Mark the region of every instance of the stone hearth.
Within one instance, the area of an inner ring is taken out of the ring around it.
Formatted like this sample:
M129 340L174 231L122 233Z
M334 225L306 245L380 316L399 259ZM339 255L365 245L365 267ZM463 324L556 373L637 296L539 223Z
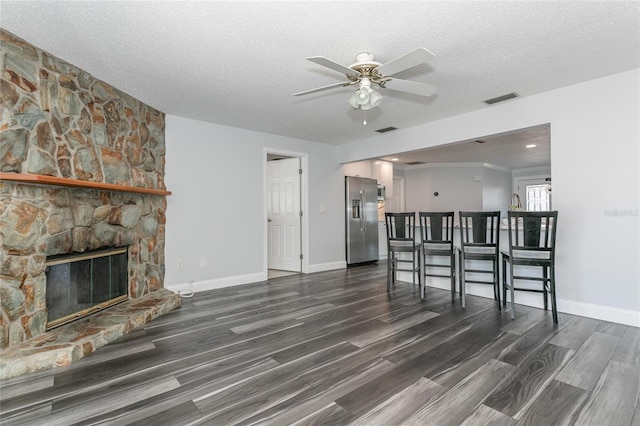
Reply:
M80 320L64 325L14 346L0 351L0 379L5 379L49 368L68 365L88 355L101 347L127 333L141 327L151 320L180 306L181 302L179 295L165 289L157 291L136 299L132 299Z

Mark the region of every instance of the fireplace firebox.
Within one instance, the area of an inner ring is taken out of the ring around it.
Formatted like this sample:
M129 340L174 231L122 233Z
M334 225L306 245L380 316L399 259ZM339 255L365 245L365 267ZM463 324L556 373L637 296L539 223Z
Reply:
M128 247L92 251L90 252L53 256L47 259L45 272L46 276L47 330L86 316L128 299Z

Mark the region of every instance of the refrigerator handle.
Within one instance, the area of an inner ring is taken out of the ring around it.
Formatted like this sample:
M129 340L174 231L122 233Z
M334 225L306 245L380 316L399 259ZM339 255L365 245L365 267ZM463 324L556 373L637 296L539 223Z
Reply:
M366 231L367 225L367 213L366 194L364 190L361 193L362 199L362 203L363 207L362 212L362 217L361 219L363 223L363 230Z

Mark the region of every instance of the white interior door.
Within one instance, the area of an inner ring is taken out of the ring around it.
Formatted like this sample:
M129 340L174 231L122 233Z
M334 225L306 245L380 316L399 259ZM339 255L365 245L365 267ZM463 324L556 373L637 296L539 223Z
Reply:
M289 158L267 162L267 209L268 231L268 268L301 272L301 243L300 188L300 158Z

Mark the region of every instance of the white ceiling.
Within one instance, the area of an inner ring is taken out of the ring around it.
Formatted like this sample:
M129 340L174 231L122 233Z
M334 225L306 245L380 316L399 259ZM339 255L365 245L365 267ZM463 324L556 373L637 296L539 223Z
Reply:
M492 135L416 151L400 153L382 158L391 161L395 161L404 167L409 163L417 162L426 163L483 163L501 167L510 170L544 166L549 166L551 162L550 150L551 148L550 127L547 123L534 127L496 135Z
M402 129L489 106L481 101L512 92L525 96L640 67L640 2L446 1L347 1L259 1L146 2L142 1L0 1L0 25L21 38L73 64L166 113L232 126L330 144L342 144L379 135L374 130L390 126ZM292 97L293 93L345 80L343 75L305 60L307 56L323 56L349 66L358 52L371 51L381 63L423 46L437 56L432 62L401 73L396 77L433 84L440 89L435 96L427 98L385 90L383 104L367 113L368 126L362 126L362 112L352 110L346 102L352 88L338 88L301 97ZM460 150L461 146L443 147L444 152Z

